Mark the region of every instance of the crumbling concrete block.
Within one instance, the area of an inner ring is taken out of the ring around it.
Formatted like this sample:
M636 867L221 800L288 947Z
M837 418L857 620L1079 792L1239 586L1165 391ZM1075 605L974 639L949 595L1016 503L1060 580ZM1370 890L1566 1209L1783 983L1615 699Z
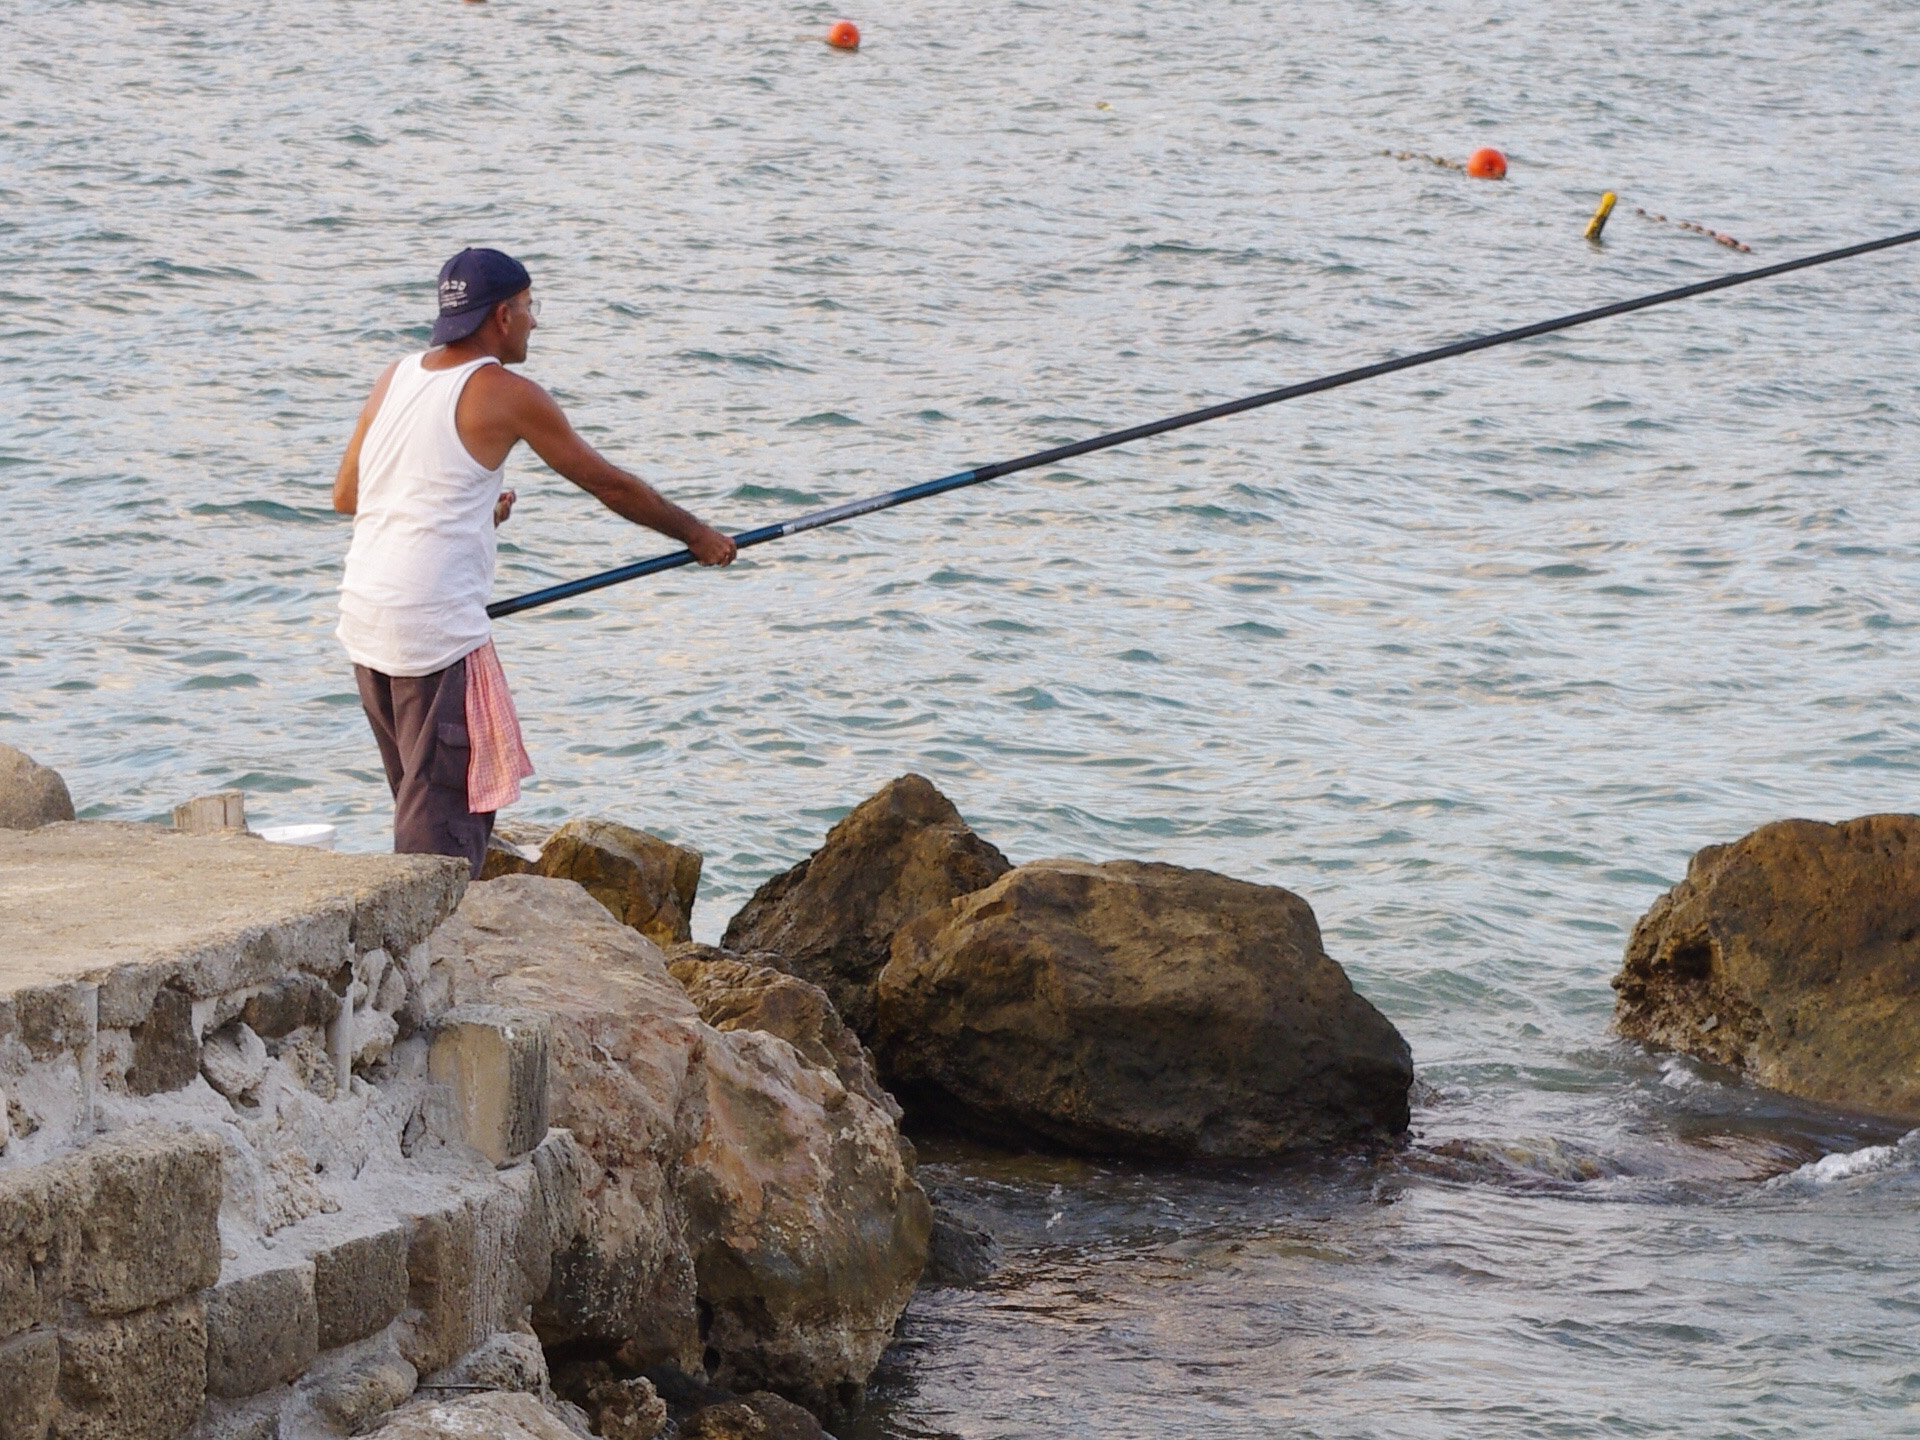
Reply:
M227 1281L207 1295L207 1390L210 1395L230 1399L242 1399L300 1376L315 1359L319 1349L314 1270L309 1264L261 1272Z
M304 1027L324 1027L332 1023L341 1008L341 999L324 980L313 974L301 972L284 976L248 999L241 1013L241 1020L264 1040L278 1039Z
M98 986L82 982L66 982L18 989L10 996L18 1037L34 1060L44 1062L60 1054L82 1052L93 1045L97 1029Z
M414 1218L408 1252L409 1308L398 1331L403 1352L423 1375L443 1369L495 1333L515 1329L525 1321L528 1306L544 1290L551 1257L544 1250L547 1234L537 1172L529 1164L498 1172L500 1183Z
M65 1288L66 1270L75 1245L77 1215L82 1200L75 1176L68 1168L39 1165L0 1170L0 1339L55 1321Z
M36 1330L0 1343L0 1440L44 1440L54 1411L59 1368L59 1337L51 1330Z
M133 1057L126 1075L127 1088L132 1095L145 1096L169 1092L190 1084L200 1071L201 1045L195 1024L192 999L180 989L167 985L157 991L144 1021L132 1029Z
M413 855L393 858L406 860L414 870L407 885L372 888L357 893L351 939L356 952L382 947L391 955L403 955L425 940L440 922L455 911L470 881L470 866L462 859L440 856Z
M61 1328L58 1406L50 1430L50 1440L174 1440L194 1424L204 1405L206 1366L206 1329L202 1296L195 1296L115 1318L77 1321Z
M96 1316L123 1315L215 1285L220 1273L220 1248L217 1219L222 1197L223 1142L213 1134L145 1127L101 1139L51 1164L72 1173L78 1193L77 1238L65 1275L66 1293Z
M397 1226L380 1232L351 1238L317 1252L313 1257L319 1347L327 1351L359 1340L385 1327L406 1308L409 1292L407 1227Z
M406 953L451 912L465 889L467 872L458 859L435 856L353 856L267 844L241 835L188 836L148 825L96 822L23 831L0 830L0 933L9 936L8 954L0 955L0 999L68 980L109 987L109 1028L127 1028L144 1020L156 972L198 1001L265 984L295 968L329 976L358 952L380 947L395 955Z
M550 1022L545 1013L485 1005L455 1007L441 1018L431 1048L429 1066L432 1079L451 1088L462 1140L500 1166L532 1151L544 1138L549 1125L548 1064L551 1037Z

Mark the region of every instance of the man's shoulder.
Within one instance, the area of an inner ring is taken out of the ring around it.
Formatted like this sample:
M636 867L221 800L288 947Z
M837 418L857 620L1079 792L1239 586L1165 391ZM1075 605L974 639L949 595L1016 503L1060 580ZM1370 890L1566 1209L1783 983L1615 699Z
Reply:
M547 392L535 382L506 368L503 363L480 365L468 379L465 391L483 405L490 407L514 408L548 401Z

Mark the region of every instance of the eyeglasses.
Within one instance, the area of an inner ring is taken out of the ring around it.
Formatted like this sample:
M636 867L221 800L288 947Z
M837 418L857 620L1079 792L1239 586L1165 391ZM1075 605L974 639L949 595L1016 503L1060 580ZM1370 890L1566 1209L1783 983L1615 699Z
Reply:
M537 320L541 313L541 300L537 298L530 298L524 307L525 312Z

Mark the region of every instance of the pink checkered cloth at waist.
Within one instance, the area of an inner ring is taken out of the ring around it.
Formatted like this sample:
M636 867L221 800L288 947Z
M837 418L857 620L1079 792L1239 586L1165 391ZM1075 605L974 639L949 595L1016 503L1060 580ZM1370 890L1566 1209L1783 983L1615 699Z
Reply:
M467 655L465 707L471 750L467 780L468 810L475 814L491 813L519 800L520 780L535 773L525 748L514 704L492 641Z

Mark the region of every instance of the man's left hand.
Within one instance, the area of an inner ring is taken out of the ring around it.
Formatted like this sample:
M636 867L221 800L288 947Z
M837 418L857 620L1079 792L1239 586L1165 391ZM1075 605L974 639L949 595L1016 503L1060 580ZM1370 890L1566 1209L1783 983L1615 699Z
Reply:
M502 492L493 510L493 523L497 527L505 522L509 517L517 498L517 492L510 489Z

